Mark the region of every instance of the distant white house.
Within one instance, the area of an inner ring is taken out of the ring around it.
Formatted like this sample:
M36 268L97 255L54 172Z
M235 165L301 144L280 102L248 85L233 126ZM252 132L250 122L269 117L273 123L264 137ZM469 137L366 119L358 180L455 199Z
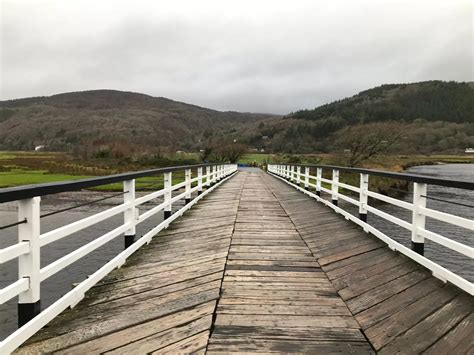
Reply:
M465 153L474 153L474 148L466 148L465 151Z
M45 146L44 145L40 145L35 147L35 151L40 151L44 150Z

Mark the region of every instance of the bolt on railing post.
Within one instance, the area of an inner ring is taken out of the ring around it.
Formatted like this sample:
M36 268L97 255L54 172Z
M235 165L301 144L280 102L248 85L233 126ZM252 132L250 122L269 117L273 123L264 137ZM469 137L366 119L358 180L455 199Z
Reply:
M29 253L18 256L18 269L19 279L28 278L29 286L27 290L19 294L18 303L18 328L25 324L41 312L40 289L40 205L41 197L34 197L18 201L18 214L19 220L26 220L26 223L20 224L18 228L18 242L29 242Z
M359 219L363 221L363 222L367 222L367 209L366 207L368 203L368 196L367 194L369 186L369 176L370 175L361 173L360 176L360 189L359 200L360 204L359 209Z
M187 204L190 202L191 198L191 192L190 194L191 186L191 169L185 169L185 204Z
M412 234L411 238L412 242L412 250L421 255L424 255L424 237L419 234L418 229L425 229L426 216L419 211L420 207L425 209L426 205L427 183L414 183L413 192L413 202L412 225Z
M202 167L198 167L197 169L198 179L198 195L200 195L202 193L203 189L203 179L202 172L203 174L203 169Z
M206 181L205 185L207 189L208 188L211 186L211 168L210 166L206 166Z
M131 205L124 212L124 223L130 227L124 232L124 245L125 249L134 243L136 232L136 227L135 225L136 221L135 198L135 179L123 181L124 203L128 203Z
M301 168L302 167L298 166L296 168L296 183L299 187L301 183Z
M171 197L172 199L172 190L171 192L172 184L172 173L170 172L166 172L168 173L164 173L164 187L165 191L164 196L164 202L167 203L164 209L164 219L168 219L171 215L172 209Z
M307 190L309 190L309 181L310 169L309 167L305 167L304 180L304 188Z
M337 206L338 202L338 192L339 174L339 170L335 169L333 169L332 174L332 182L331 186L332 196L332 201L333 205Z
M317 196L321 196L321 188L322 168L317 168L316 177L316 192Z

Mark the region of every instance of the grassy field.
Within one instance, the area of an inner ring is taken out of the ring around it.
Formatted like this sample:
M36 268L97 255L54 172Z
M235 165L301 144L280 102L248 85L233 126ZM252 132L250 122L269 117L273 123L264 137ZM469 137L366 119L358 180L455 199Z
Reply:
M36 152L0 152L0 188L32 184L36 184L80 179L103 175L107 175L125 171L142 170L150 168L130 165L120 165L116 162L110 161L79 161L64 153ZM364 167L369 168L394 171L402 171L410 166L443 163L474 163L474 155L433 155L429 156L419 155L408 156L404 155L379 156L365 163ZM269 162L280 162L341 165L341 157L333 154L316 154L298 155L253 153L244 155L238 163L261 166ZM160 189L163 185L163 175L137 179L136 185L138 189ZM116 184L100 186L94 189L121 191L123 186L120 182ZM173 184L179 183L184 180L184 172L173 173ZM191 155L185 157L181 155L175 157L176 165L181 165L179 160L196 157L196 152ZM377 183L382 188L385 184L380 178ZM196 172L192 172L194 177Z
M109 169L86 164L83 162L76 162L66 154L62 153L10 152L0 152L0 188L64 181L72 180L76 180L103 175L113 174L119 172L114 169ZM137 190L144 189L148 190L153 189L159 189L163 187L163 175L140 178L136 180L136 186ZM116 191L122 191L122 183L111 184L99 186L93 189L99 190ZM173 175L173 184L184 181L184 172L175 172Z
M252 164L261 165L265 163L270 159L271 159L272 154L256 153L254 154L246 154L241 158L238 161L238 163L245 164Z

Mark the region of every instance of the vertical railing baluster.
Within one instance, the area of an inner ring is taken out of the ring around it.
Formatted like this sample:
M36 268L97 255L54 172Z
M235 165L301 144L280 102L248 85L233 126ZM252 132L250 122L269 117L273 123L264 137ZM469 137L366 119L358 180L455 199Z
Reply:
M213 165L212 168L212 185L214 185L216 181L216 175L217 169L216 165Z
M124 212L124 223L130 227L124 232L124 245L125 249L134 243L136 232L136 228L135 223L136 223L135 200L135 179L123 181L124 203L131 205Z
M316 192L317 196L321 196L321 188L322 168L317 168L316 175Z
M40 287L40 207L41 197L34 197L18 201L18 213L19 221L25 220L26 222L19 225L18 230L18 242L29 242L29 253L18 256L18 269L19 279L28 278L29 286L27 290L19 294L18 301L18 327L22 326L41 312Z
M332 174L332 182L331 186L332 196L332 201L333 205L337 206L338 202L338 192L339 174L339 170L335 169L333 169Z
M198 195L200 195L202 193L203 189L203 169L202 167L198 167L197 169L198 179Z
M172 192L171 190L172 186L172 173L170 172L166 172L168 173L164 173L164 187L165 191L164 196L164 202L168 204L164 207L164 219L166 219L170 217L172 212L172 202L171 204Z
M301 168L302 167L298 166L296 168L296 183L299 187L301 183Z
M419 234L418 229L424 229L426 221L426 216L420 212L420 208L426 208L427 183L416 183L415 181L413 188L413 201L412 224L412 233L411 237L412 243L412 250L421 255L424 255L424 237Z
M206 181L205 185L207 189L208 188L211 186L211 168L210 166L206 166Z
M359 219L363 221L363 222L367 222L367 209L366 207L368 203L368 196L367 194L369 186L369 175L367 174L361 173L360 176L360 189L359 200L360 204L359 209Z
M191 192L190 194L191 186L191 169L185 169L185 204L187 204L190 202L191 198Z
M304 180L304 188L307 190L309 190L309 179L310 171L310 167L305 167Z

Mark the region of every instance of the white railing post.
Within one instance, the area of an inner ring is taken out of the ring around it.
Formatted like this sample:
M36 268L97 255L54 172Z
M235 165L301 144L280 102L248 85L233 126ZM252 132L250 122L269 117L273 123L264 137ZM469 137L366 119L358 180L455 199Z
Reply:
M166 219L170 217L172 212L172 202L171 204L172 192L171 190L172 186L172 173L170 172L166 172L168 173L164 173L164 190L165 188L164 197L164 202L168 204L164 207L164 219Z
M218 166L214 165L212 167L212 186L216 181L216 177L217 167Z
M29 286L27 290L19 294L18 303L18 327L22 326L41 312L40 289L40 209L41 197L35 197L18 201L18 213L19 221L25 220L26 222L19 225L18 230L18 242L29 242L29 253L18 256L18 269L19 279L27 278L29 282Z
M360 176L360 189L359 200L360 204L359 209L359 217L363 222L367 222L367 209L366 207L368 203L368 194L367 194L369 186L369 175L367 174L361 173Z
M286 174L285 178L289 181L290 181L290 175L291 177L290 170L290 166L288 165L286 165Z
M298 166L296 168L296 184L299 186L301 182L301 168L302 167Z
M305 167L304 180L304 188L307 190L309 190L309 181L310 169L309 167Z
M295 180L295 166L293 165L291 165L290 180L292 182L296 181Z
M420 212L420 208L426 208L427 183L416 183L415 181L413 188L413 202L412 225L412 234L411 238L412 242L412 250L421 255L424 255L424 237L419 234L418 229L425 229L426 216Z
M198 195L200 195L202 193L203 189L203 179L202 172L203 174L203 169L202 167L198 167L197 169L198 179Z
M205 185L208 189L211 185L211 168L210 166L206 166L206 181Z
M190 202L191 198L191 192L190 194L191 186L191 169L185 169L185 204L187 204Z
M124 203L129 203L130 205L128 209L124 211L124 223L130 227L124 232L124 245L125 249L134 243L136 232L136 215L135 202L135 179L123 181Z
M332 174L332 182L331 186L332 196L332 201L333 205L337 206L338 202L338 192L339 174L339 170L335 169L333 169Z
M317 168L316 181L316 192L317 196L321 196L321 184L322 172L322 168Z

